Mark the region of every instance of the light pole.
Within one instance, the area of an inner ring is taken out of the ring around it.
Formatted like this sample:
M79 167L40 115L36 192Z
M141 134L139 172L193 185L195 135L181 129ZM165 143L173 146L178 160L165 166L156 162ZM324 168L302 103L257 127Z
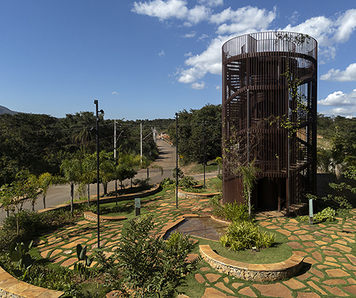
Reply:
M94 100L94 104L96 105L96 140L97 160L97 248L100 248L100 218L99 214L100 212L99 203L99 195L100 197L99 190L99 119L98 112L99 114L98 107L98 100ZM102 113L104 113L103 109L99 111Z

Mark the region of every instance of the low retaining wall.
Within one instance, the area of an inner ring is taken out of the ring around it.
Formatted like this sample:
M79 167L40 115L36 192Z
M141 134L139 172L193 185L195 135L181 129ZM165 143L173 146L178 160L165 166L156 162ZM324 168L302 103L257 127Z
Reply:
M220 194L220 192L212 193L196 193L183 191L182 189L178 188L178 198L210 198Z
M101 222L110 221L114 221L123 220L127 218L124 216L109 216L99 215L99 221ZM84 218L90 221L94 221L97 222L97 215L90 211L85 211L84 214Z
M64 292L47 289L39 287L20 281L8 273L0 266L0 297L9 298L57 298L63 296Z
M282 262L271 264L250 264L231 260L217 254L211 249L209 245L200 245L200 253L203 259L219 272L235 276L238 278L246 280L260 282L281 280L282 279L294 276L300 269L302 265L303 257L295 255L293 255L288 259Z

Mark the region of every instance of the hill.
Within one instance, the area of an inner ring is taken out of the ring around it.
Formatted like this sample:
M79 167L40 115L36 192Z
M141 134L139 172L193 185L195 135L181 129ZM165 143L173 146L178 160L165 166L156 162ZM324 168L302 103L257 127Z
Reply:
M0 114L9 114L13 115L17 113L18 112L12 111L9 109L5 107L0 105Z

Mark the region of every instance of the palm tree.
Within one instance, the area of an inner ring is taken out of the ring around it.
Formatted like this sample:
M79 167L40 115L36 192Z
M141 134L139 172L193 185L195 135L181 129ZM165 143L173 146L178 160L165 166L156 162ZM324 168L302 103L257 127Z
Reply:
M46 209L46 200L45 202L47 192L49 188L53 183L54 181L54 177L49 173L48 172L41 174L38 178L38 185L42 193L43 197L43 208Z
M80 180L82 173L82 165L80 160L76 158L73 158L69 159L64 159L61 164L61 168L60 166L61 171L64 175L65 181L70 184L70 188L71 188L70 192L71 202L71 215L73 216L74 207L73 209L74 194L74 185L80 182Z

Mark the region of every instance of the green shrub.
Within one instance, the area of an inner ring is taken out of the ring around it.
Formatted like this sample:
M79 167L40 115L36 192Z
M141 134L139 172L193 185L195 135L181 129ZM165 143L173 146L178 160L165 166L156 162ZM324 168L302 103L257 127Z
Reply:
M156 237L151 233L155 226L152 215L146 215L135 219L129 220L127 229L123 232L115 255L118 261L118 267L121 268L123 288L130 289L135 291L135 297L151 297L155 295L159 297L173 297L173 293L177 287L184 281L185 276L196 269L198 260L188 263L185 261L188 254L192 251L193 245L187 238L179 234L173 234L173 238L166 242L160 237Z
M249 221L253 219L252 216L250 219L249 216L248 211L248 207L247 203L239 203L235 202L231 203L227 203L223 206L220 202L222 195L216 195L209 200L209 204L213 211L213 215L222 218L226 219L225 220L241 222L244 221Z
M198 184L196 180L193 177L189 176L184 176L183 178L179 180L179 186L185 188L190 188Z
M172 188L174 187L176 182L170 178L168 177L166 178L165 178L160 182L160 186L163 188Z
M227 233L220 238L220 242L224 247L228 247L235 251L247 249L251 249L253 246L259 249L266 248L272 246L275 241L275 237L274 234L269 234L265 232L261 232L257 226L251 222L245 221L240 222L233 222L227 229Z
M313 221L316 222L333 221L335 220L336 212L335 210L330 207L328 207L319 212L314 215L313 216ZM300 215L299 220L306 222L310 221L309 220L309 216L308 215L306 216L301 216Z
M233 221L241 222L250 220L248 212L248 207L247 203L238 203L235 202L231 203L226 203L224 207L225 218L228 220Z
M212 211L213 215L220 218L224 218L224 208L222 204L221 205L220 201L222 197L222 194L218 194L220 195L215 195L215 196L209 199L209 204L212 209Z

